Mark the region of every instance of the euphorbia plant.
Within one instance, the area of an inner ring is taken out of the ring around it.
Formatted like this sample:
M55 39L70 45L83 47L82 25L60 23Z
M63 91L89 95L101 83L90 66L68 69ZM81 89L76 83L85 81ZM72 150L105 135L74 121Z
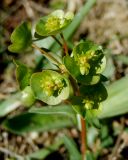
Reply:
M31 47L41 52L56 68L56 69L51 68L47 69L42 69L42 72L35 72L35 70L29 68L20 62L18 61L14 61L17 67L16 71L17 79L18 80L22 95L22 100L23 104L27 106L31 106L36 100L40 100L44 102L49 105L54 105L68 103L72 104L72 106L76 113L80 115L81 119L81 149L83 160L85 155L86 149L86 131L85 120L90 119L92 123L101 108L101 102L107 98L107 92L102 82L103 82L107 79L101 74L105 68L106 62L102 47L90 41L86 40L82 40L75 45L73 49L69 54L67 42L64 38L63 31L72 21L73 17L73 13L69 12L65 13L61 10L57 10L47 16L40 18L35 27L35 33L32 37L31 30L31 26L28 22L24 22L17 27L13 32L11 36L11 41L12 43L9 47L9 51L19 53L29 50ZM62 50L61 49L62 54L51 53L45 49L40 48L35 44L35 40L42 39L51 35L60 46L61 46Z

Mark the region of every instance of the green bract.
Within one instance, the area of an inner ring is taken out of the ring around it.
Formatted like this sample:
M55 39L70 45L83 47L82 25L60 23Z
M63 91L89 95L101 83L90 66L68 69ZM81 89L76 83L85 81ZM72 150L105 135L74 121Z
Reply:
M26 22L24 22L17 27L16 28L11 35L11 40L12 44L8 47L9 51L16 53L23 52L28 49L28 46L29 48L32 42L32 38L30 24Z
M97 45L90 41L83 41L85 42L81 42L76 46L74 47L73 52L74 59L77 63L77 64L79 67L80 72L82 75L86 75L90 74L92 75L102 73L105 68L106 63L102 48L101 46Z
M79 82L83 84L90 85L92 85L98 83L100 79L100 73L102 73L105 68L106 63L106 59L103 53L101 46L99 46L89 41L83 41L85 42L80 42L78 45L73 48L72 57L68 56L65 56L64 59L64 63L66 67L73 77Z
M99 83L97 84L96 84L92 86L81 86L80 88L80 92L82 96L84 96L83 102L81 102L85 104L85 108L88 109L98 109L100 105L100 103L106 99L107 97L107 91L103 84Z
M30 69L26 66L20 62L16 60L14 62L16 65L16 77L19 84L19 88L22 90L26 87L30 85L30 78L32 74L32 70Z
M81 96L72 96L70 100L73 108L75 112L79 114L84 118L85 118L86 114L86 110L83 103L83 97Z
M69 24L70 24L74 16L72 12L67 12L66 14L61 10L57 10L47 16L40 18L40 19L37 23L36 28L36 32L38 35L45 36L54 35L60 32Z
M38 99L50 105L54 105L58 104L63 100L67 99L69 97L71 89L68 79L64 76L55 71L47 70L41 72L33 74L31 78L31 84L32 90L33 90L36 97Z
M70 100L72 104L73 109L84 118L89 114L89 116L91 112L91 115L98 116L96 115L100 112L101 108L101 102L105 100L107 97L107 91L103 84L101 83L100 83L93 85L89 86L85 85L87 86L81 85L80 88L80 96L72 96Z
M25 88L21 93L21 100L22 104L28 107L32 105L35 101L35 97L33 92L30 86L29 86L25 87Z
M67 69L74 78L79 82L86 85L92 85L98 83L100 79L100 74L96 74L92 75L90 74L86 75L82 75L80 72L79 66L77 64L73 57L67 56L65 56L64 59L64 63Z

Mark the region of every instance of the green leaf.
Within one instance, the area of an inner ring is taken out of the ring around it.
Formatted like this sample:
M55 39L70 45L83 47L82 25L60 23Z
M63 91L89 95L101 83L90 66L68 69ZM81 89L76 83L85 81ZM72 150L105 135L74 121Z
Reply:
M57 10L53 12L47 16L40 18L40 19L37 23L36 28L36 32L38 35L45 36L54 35L62 31L66 26L70 24L74 16L72 12L67 12L65 15L64 12L61 10Z
M74 57L74 59L76 62L79 68L81 75L89 75L87 74L93 75L102 73L104 71L106 64L106 59L103 53L102 47L98 45L93 43L94 42L89 41L85 40L87 41L83 41L78 44L73 48L73 52L72 53Z
M100 77L100 82L104 82L108 81L108 78L105 76L101 74Z
M79 82L86 85L93 85L99 82L100 80L100 73L102 73L105 68L106 64L106 59L104 55L103 56L103 51L101 46L97 45L90 41L83 41L81 42L73 48L73 54L72 52L73 57L65 56L63 60L64 63L67 69L74 78Z
M18 134L23 134L27 132L38 131L49 131L53 129L61 129L61 128L74 126L76 123L76 119L73 120L64 115L44 115L32 113L24 113L11 118L7 119L3 122L2 126L12 132Z
M86 160L96 160L94 157L93 153L87 150L86 155Z
M100 80L100 75L96 74L98 75L90 75L84 76L86 75L78 75L80 76L76 77L77 81L81 83L81 84L88 85L92 85L97 84Z
M26 22L23 22L23 23L16 27L12 34L11 35L11 40L12 44L8 47L9 51L16 53L23 52L28 49L28 48L31 44L32 42L32 38L30 24Z
M67 99L70 95L70 91L71 89L70 84L67 78L64 76L55 71L50 70L46 70L41 72L33 74L31 78L31 85L32 89L34 92L36 98L50 105L54 105L58 104L63 100Z
M101 128L101 125L99 120L97 116L99 114L100 110L101 109L89 109L91 110L86 110L86 119L89 124L99 129Z
M51 146L47 147L46 147L37 151L26 156L24 157L27 159L31 159L29 160L34 159L39 160L37 159L41 160L44 159L49 155L54 152L58 150L61 145L63 144L63 140L58 139L60 140L55 142L55 143L49 145Z
M21 102L20 103L21 93L17 93L13 95L12 95L9 97L4 101L0 102L0 117L2 117L6 115L20 106Z
M14 62L16 65L16 77L19 83L19 86L21 90L22 90L29 85L30 85L30 78L32 74L32 70L30 69L26 66L20 62L16 60Z
M32 108L28 111L31 113L36 113L46 115L60 114L65 115L71 118L73 117L73 120L75 115L75 114L73 110L71 105L61 104L60 105L54 106L44 106L40 108L34 107L30 107Z
M84 107L83 98L84 97L77 96L73 96L70 100L72 104L72 106L75 112L79 114L84 118L85 118L86 112L86 108Z
M79 152L75 143L76 142L72 141L74 140L66 136L63 137L64 143L65 145L68 150L69 154L70 160L81 160L82 157L81 156L80 152Z
M107 137L106 139L102 140L101 146L102 148L106 148L112 146L114 144L114 140L112 136Z
M84 76L86 75L81 75L79 68L73 57L67 56L65 56L63 60L65 66L71 75L79 82L86 85L92 85L98 83L100 80L100 75L90 75Z
M67 69L73 77L78 77L76 76L80 75L80 72L78 67L76 63L73 58L74 57L67 56L66 55L63 59L64 64Z
M104 101L107 97L108 96L107 91L103 84L101 83L96 84L91 86L85 86L81 85L80 88L80 92L83 97L84 97L83 100L84 105L85 103L85 108L90 110L93 109L98 109L100 106L102 101Z
M25 87L25 88L21 93L21 102L23 105L28 107L32 105L35 101L35 97L33 92L30 86L29 86Z
M104 101L107 97L108 96L107 91L103 84L101 83L96 84L91 86L82 86L84 85L80 86L80 91L83 96L87 96L91 98L92 99L96 100L100 102Z
M95 3L97 1L95 0L88 0L87 3L86 1L84 5L83 5L75 16L72 22L72 23L69 24L67 28L66 26L66 28L63 33L64 33L65 39L70 41L72 40L68 40L74 35L74 31L75 32L82 21L91 9ZM54 38L48 37L44 39L39 41L40 48L41 47L48 48L48 49L52 48L52 51L56 52L60 46L58 46L57 42L56 42L52 39ZM40 58L39 62L43 61L42 60L42 56L40 56ZM38 45L38 41L36 44Z
M99 118L103 118L112 117L117 115L124 114L128 113L128 96L127 98L128 92L128 76L127 76L123 78L122 78L119 80L118 80L107 87L108 95L108 97L106 101L102 103L104 104L103 105L101 113L99 114Z
M84 54L88 56L88 55L91 56L91 54L86 52L89 51L101 51L102 53L102 47L98 45L93 43L92 41L87 40L83 41L82 41L76 45L73 49L73 54L76 59L79 53L81 55L83 51L84 53Z

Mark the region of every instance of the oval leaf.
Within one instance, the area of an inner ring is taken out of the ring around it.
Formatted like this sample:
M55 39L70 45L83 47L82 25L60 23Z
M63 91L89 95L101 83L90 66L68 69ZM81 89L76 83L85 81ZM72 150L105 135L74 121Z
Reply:
M16 60L14 60L14 62L16 65L16 77L18 81L19 85L19 88L22 90L26 87L30 85L30 78L32 74L32 70L30 69L26 66L20 62Z
M83 96L87 96L91 98L92 99L96 100L96 101L100 102L104 101L107 97L108 96L107 91L103 84L102 83L98 83L98 84L90 86L81 86L80 88L80 92Z
M15 29L11 35L11 40L12 44L8 47L9 51L16 53L17 53L27 50L30 45L31 45L32 41L32 37L30 28L30 24L26 22L24 22L17 27Z
M55 71L47 70L45 70L45 71L33 74L31 78L31 85L32 89L34 92L36 98L50 105L54 105L58 104L63 100L67 99L69 97L70 93L70 87L71 89L68 79L64 76Z
M86 85L92 85L98 83L100 80L100 75L96 74L98 75L90 75L90 74L86 76L87 75L81 75L79 68L79 67L73 57L67 56L65 56L63 60L65 66L72 76L79 82Z
M81 75L93 75L102 73L105 68L106 64L106 59L103 53L102 47L90 41L83 41L81 42L73 48L73 52L72 52L74 59L76 62L79 68Z
M71 127L75 125L76 123L76 119L75 115L73 120L68 117L64 115L50 115L45 115L30 113L25 113L6 119L2 124L2 126L12 132L18 134L23 134L27 132L38 131L49 131L53 129L60 129L66 127Z
M60 32L69 24L70 24L74 16L72 12L67 12L65 15L64 12L61 10L57 10L53 12L47 16L40 18L40 19L37 23L36 28L36 32L38 35L45 36L54 35Z
M28 107L32 105L35 101L35 97L33 92L30 86L29 86L25 87L25 88L21 93L21 100L22 104Z

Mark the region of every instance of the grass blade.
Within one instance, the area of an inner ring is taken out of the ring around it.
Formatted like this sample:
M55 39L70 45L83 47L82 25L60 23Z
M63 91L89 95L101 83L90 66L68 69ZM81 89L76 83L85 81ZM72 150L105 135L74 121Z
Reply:
M50 106L45 106L38 108L36 107L32 107L29 111L31 113L36 113L45 115L49 115L58 114L65 115L74 119L75 114L73 108L72 110L72 106L70 105L62 104L64 105Z
M70 160L81 160L81 155L78 150L74 141L72 141L74 140L66 136L63 137L64 143L65 145L68 150L70 158Z
M103 109L99 116L101 118L111 117L114 116L122 114L124 114L128 113L128 76L125 77L115 82L109 86L108 87L108 98L103 104Z
M48 131L54 129L60 129L66 127L70 127L76 125L76 120L75 116L74 119L68 118L67 116L63 115L55 115L57 114L51 115L44 115L33 113L24 113L11 118L7 119L2 123L3 127L17 134L23 134L27 132L36 131Z

